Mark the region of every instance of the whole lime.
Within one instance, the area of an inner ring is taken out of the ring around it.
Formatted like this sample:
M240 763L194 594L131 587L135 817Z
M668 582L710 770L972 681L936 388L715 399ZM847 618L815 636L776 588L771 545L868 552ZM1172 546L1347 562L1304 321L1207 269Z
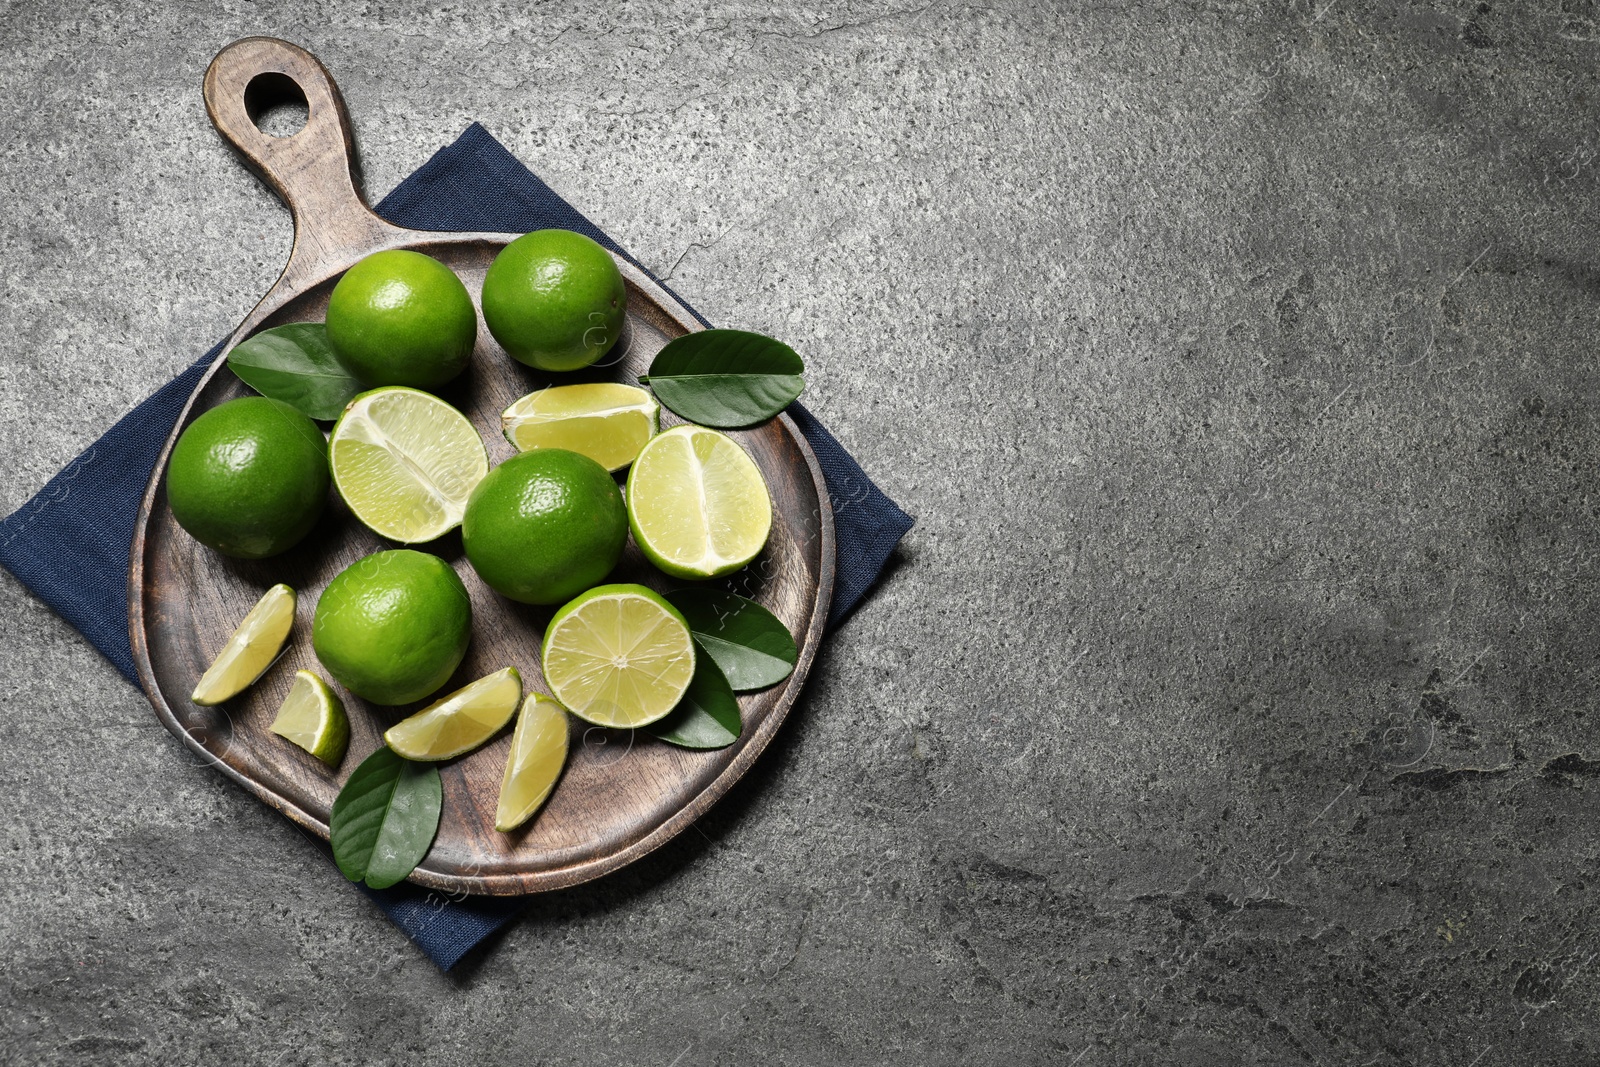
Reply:
M176 521L198 541L228 556L255 559L282 553L300 541L314 527L326 501L329 478L325 439L312 421L286 403L263 397L244 397L221 404L196 418L181 434L170 456L167 480L167 500Z
M368 256L346 271L332 291L326 316L327 335L340 359L354 375L371 386L401 385L424 389L436 388L458 375L467 366L476 337L477 321L471 298L462 282L448 267L431 257L409 250L388 250Z
M610 255L592 239L568 230L550 229L533 231L511 242L496 256L485 277L482 293L483 314L491 333L507 352L521 362L545 371L572 371L591 365L609 351L621 333L626 311L626 290L621 273Z
M447 681L462 660L470 640L471 604L464 584L448 564L436 556L412 550L394 550L375 553L353 563L334 577L319 597L313 620L313 646L320 663L347 689L375 703L390 705L416 701L434 692Z
M478 485L468 500L462 527L463 544L469 562L488 585L513 600L536 604L557 604L600 582L615 567L628 535L627 515L620 491L607 470L588 457L562 449L540 449L512 457L490 472Z

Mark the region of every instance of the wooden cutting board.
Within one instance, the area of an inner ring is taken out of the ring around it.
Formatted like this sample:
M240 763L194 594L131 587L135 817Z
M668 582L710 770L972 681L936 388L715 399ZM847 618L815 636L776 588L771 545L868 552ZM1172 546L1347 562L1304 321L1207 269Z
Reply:
M437 258L458 273L477 303L484 275L497 252L518 234L424 232L392 226L371 212L357 187L349 122L338 88L317 58L292 44L269 38L247 38L224 48L207 71L203 92L212 122L289 206L296 224L293 249L281 277L240 326L195 390L164 449L144 498L133 540L129 592L130 637L140 676L158 718L194 752L307 830L327 839L330 807L347 775L380 744L382 731L422 705L383 708L341 691L351 718L352 740L343 765L333 770L267 730L297 668L322 672L310 647L310 623L317 597L330 579L353 560L393 546L358 523L334 494L321 524L299 548L260 562L228 559L198 544L174 522L164 494L167 458L179 432L201 413L249 391L224 365L228 350L260 330L292 322L322 321L332 287L343 270L375 251L407 247ZM769 690L740 696L744 733L734 746L711 752L678 749L641 732L589 728L574 719L572 756L555 793L537 817L511 835L494 831L494 813L510 735L440 767L445 801L438 837L411 881L446 891L506 895L568 887L616 870L666 842L706 811L759 757L783 722L807 676L826 622L835 569L833 519L824 481L810 448L786 415L733 435L761 467L775 507L768 548L748 568L714 584L756 599L783 620L799 643L799 661L791 677ZM617 260L628 287L628 324L606 366L556 378L508 358L481 323L470 370L440 393L469 416L497 463L514 453L500 432L499 412L517 398L556 381L636 380L667 341L700 328L684 307L630 263ZM551 610L513 603L489 590L466 564L458 532L423 547L450 562L470 590L474 612L473 644L447 690L505 666L518 666L528 687L545 690L537 650ZM300 593L296 624L286 653L248 692L218 708L198 708L187 699L195 683L242 617L268 587L284 581ZM309 119L294 135L277 139L256 129L246 101L291 85L305 95ZM647 564L631 541L611 581L639 582L664 591L681 586ZM679 420L663 410L663 428Z

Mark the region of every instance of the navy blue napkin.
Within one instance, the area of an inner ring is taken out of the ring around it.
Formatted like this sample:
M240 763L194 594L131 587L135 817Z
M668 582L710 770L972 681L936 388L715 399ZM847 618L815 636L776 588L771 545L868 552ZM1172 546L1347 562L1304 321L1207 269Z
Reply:
M0 563L89 639L129 681L138 684L127 629L126 589L134 520L156 459L190 393L220 351L220 344L130 412L61 471L39 493L0 524ZM375 209L395 224L417 229L519 232L556 227L582 232L644 269L596 226L542 182L477 123L402 182ZM881 573L888 557L914 521L876 487L854 460L811 414L795 403L789 411L817 455L836 517L837 571L829 622L833 627L849 614ZM442 969L449 969L471 948L522 909L528 899L447 895L404 884L383 892L363 889Z

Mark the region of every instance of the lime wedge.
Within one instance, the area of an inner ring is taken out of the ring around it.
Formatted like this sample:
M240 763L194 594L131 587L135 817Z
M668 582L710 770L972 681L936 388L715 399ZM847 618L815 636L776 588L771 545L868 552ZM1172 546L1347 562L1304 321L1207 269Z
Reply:
M385 743L398 754L412 760L433 761L448 759L476 748L494 736L515 714L522 692L522 680L516 668L506 668L473 682L400 722L384 734Z
M246 615L198 683L191 697L193 704L204 706L219 704L237 695L258 679L278 656L286 641L294 621L296 598L294 590L282 583L269 589Z
M329 438L329 454L333 481L341 497L360 521L382 536L404 543L419 543L435 539L461 523L469 493L488 472L488 459L482 440L466 418L446 402L430 394L404 387L389 387L362 393L349 402Z
M342 703L321 678L308 671L300 670L269 729L305 750L331 767L337 767L343 759L350 736L349 721Z
M635 460L627 482L627 503L633 536L648 559L671 576L688 579L705 579L729 573L750 562L763 549L771 529L772 509L766 485L754 461L727 435L698 426L685 424L654 437Z
M629 465L659 429L659 404L646 390L617 383L601 382L550 387L524 396L502 412L502 427L507 440L521 452L541 448L561 448L585 455L613 472Z
M563 768L568 754L569 732L567 713L558 702L540 693L532 693L524 700L514 731L497 807L495 828L502 832L510 831L528 820L550 795Z
M656 592L637 584L602 585L580 595L556 612L546 630L542 651L545 678L557 700L580 718L600 726L630 728L646 725L667 715L681 699L695 671L695 647L683 615Z

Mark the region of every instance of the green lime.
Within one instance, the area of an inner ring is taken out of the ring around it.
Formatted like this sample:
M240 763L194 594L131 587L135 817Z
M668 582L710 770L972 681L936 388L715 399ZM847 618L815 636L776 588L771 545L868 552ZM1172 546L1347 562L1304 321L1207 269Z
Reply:
M471 606L465 586L449 565L436 556L405 549L379 552L357 561L335 576L320 596L313 620L313 646L320 662L344 687L374 703L393 705L422 699L444 684L462 660L470 638Z
M468 501L462 526L463 543L468 560L487 584L512 600L536 604L557 604L601 581L615 566L628 536L627 512L619 490L611 475L593 459L564 449L540 449L512 457L493 470L475 488Z
M329 477L324 436L311 420L283 402L263 397L242 397L200 414L183 432L170 455L167 483L167 499L176 521L198 541L229 556L256 559L282 553L300 541L314 527L326 500Z
M362 381L372 386L401 385L430 389L447 383L466 367L475 342L477 322L471 299L463 283L447 266L428 256L408 250L390 250L370 255L346 271L332 291L326 316L327 335L340 359Z
M531 232L508 244L494 259L483 282L482 302L485 321L496 340L516 360L544 371L572 371L591 365L607 353L620 335L626 311L626 290L621 273L608 252L590 238L568 230L548 229Z

